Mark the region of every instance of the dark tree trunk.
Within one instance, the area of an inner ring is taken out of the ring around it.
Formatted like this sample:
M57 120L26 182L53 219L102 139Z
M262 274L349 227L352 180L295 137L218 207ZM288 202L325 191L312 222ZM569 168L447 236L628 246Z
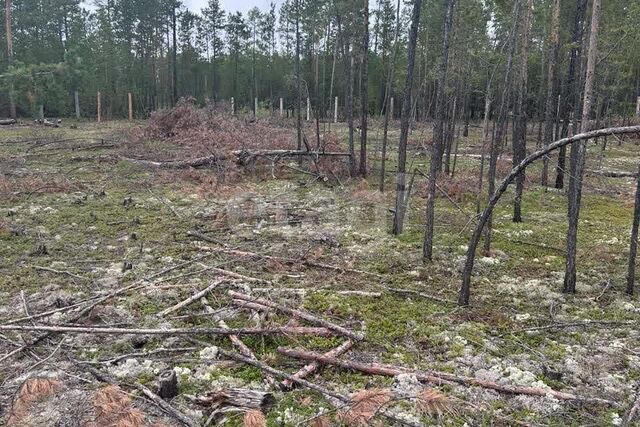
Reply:
M391 96L396 63L398 54L398 40L400 28L400 0L398 0L396 15L396 27L394 41L394 49L393 60L389 69L388 74L385 91L384 101L385 105L385 112L383 130L383 138L381 152L381 170L379 184L379 191L384 193L384 186L386 171L386 157L387 153L388 131L389 122L393 114L391 100Z
M403 97L401 120L401 131L399 144L398 165L396 188L396 193L395 212L392 231L394 235L398 235L402 233L403 227L405 203L406 203L406 156L408 135L411 110L411 95L413 82L415 63L415 57L422 0L414 0L411 25L409 36L407 73Z
M176 14L176 10L179 4L175 3L172 7L172 42L173 46L172 55L172 105L175 105L178 99L177 76L177 43Z
M488 174L487 180L488 194L489 201L494 194L496 177L497 161L508 126L507 121L507 111L509 103L509 95L511 83L513 59L516 48L516 42L518 30L518 22L520 15L520 0L517 0L514 5L513 16L513 26L509 41L510 45L504 78L504 80L498 113L498 119L496 125L496 131L492 138L490 150ZM492 215L488 216L486 223L484 249L485 253L489 253L491 248L492 222Z
M513 143L513 167L517 166L526 155L527 117L526 105L528 93L528 63L530 28L533 10L533 0L527 0L527 7L523 24L521 49L520 56L520 65L517 99L514 108ZM524 171L516 177L516 187L514 203L513 222L522 222L521 203L525 180L525 173Z
M559 36L560 14L560 0L554 0L552 15L549 55L549 60L547 82L547 94L545 106L543 141L543 145L547 146L552 142L553 138L556 108L555 107L558 89L558 72L557 68L559 55ZM541 184L544 188L548 186L548 171L549 159L544 157Z
M568 198L569 206L568 212L569 216L569 224L567 234L567 257L563 293L576 293L576 287L577 234L580 214L582 185L586 155L586 141L580 141L577 145L572 147L572 165ZM600 7L600 0L593 0L592 16L588 48L584 93L584 101L582 109L581 133L588 131L590 117L593 100L593 91L595 76L595 68L597 60L597 41L599 25Z
M301 106L301 87L300 64L300 38L299 23L300 19L299 0L295 0L295 10L296 16L295 21L296 43L296 56L295 60L296 72L296 94L297 138L297 148L299 152L302 148L302 129Z
M637 254L638 242L638 233L640 222L640 166L638 172L637 185L636 189L634 213L631 234L629 257L628 261L627 284L626 293L633 296L635 284L635 266Z
M364 34L362 50L363 59L362 60L361 104L361 136L360 157L359 172L362 177L366 177L367 173L367 130L369 110L368 107L368 67L369 45L369 0L363 0L364 8L363 7L364 19Z
M423 259L431 261L433 257L433 243L435 200L437 176L440 169L444 140L445 110L445 92L447 81L450 35L453 18L455 4L455 0L447 0L443 28L443 43L442 48L443 58L440 66L438 80L438 92L436 96L436 116L434 132L434 138L430 162L430 172L427 187L427 200L425 216L426 222L425 233L423 245Z
M581 43L583 31L582 24L585 16L587 4L587 0L578 0L574 20L574 26L572 32L572 45L567 76L567 80L564 87L560 115L562 122L560 137L564 138L568 136L569 128L570 114L575 108L575 101L577 90L576 85L576 81L579 74L579 64L581 48ZM564 177L566 166L566 146L559 151L555 184L555 188L560 189L564 188Z

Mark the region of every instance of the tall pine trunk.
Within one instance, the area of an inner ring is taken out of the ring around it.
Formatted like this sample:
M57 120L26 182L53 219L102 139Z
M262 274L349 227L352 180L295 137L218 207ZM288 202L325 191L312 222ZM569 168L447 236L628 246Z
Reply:
M385 108L385 112L383 130L383 136L381 154L381 169L379 181L379 191L384 193L384 187L386 171L386 162L389 122L393 113L391 110L391 99L393 80L398 53L398 40L400 28L400 0L398 0L396 12L396 25L394 41L394 51L392 63L388 71L387 81L385 87L385 94L384 98Z
M487 182L488 200L490 200L495 190L497 165L498 158L508 126L507 119L507 114L512 77L513 60L516 48L516 43L518 31L518 22L520 15L521 0L516 0L513 11L512 28L509 41L510 46L507 60L502 91L498 113L498 119L496 125L496 129L491 142ZM483 249L485 253L489 254L491 249L492 227L492 214L487 219L485 230L485 239Z
M569 132L569 127L570 115L576 108L576 93L580 93L575 86L579 80L579 64L581 48L581 43L583 31L582 24L585 16L587 4L587 0L578 0L576 4L576 11L574 17L574 24L572 32L571 48L567 78L564 88L561 105L560 119L562 120L562 125L559 139L567 137ZM559 151L555 184L555 188L560 189L564 188L564 179L566 164L566 147L562 147Z
M527 0L527 6L524 19L521 41L519 80L517 86L517 99L514 107L513 146L513 167L515 167L526 157L527 115L526 107L528 92L528 62L530 31L533 8L533 0ZM515 181L516 187L514 203L513 222L522 222L521 205L524 188L525 178L525 173L524 171L517 176Z
M401 117L401 130L398 154L398 166L396 182L396 193L395 212L392 231L394 235L402 234L404 218L404 214L406 203L406 160L407 144L411 111L411 96L413 84L416 48L422 0L414 0L409 38L408 51L408 58L407 73L403 97Z
M364 14L364 35L362 49L362 53L363 57L362 62L361 102L361 136L360 157L359 172L362 177L366 177L367 173L367 130L369 110L368 107L368 67L369 45L369 0L363 0L364 6L363 12Z
M297 149L299 152L302 148L302 129L301 106L301 87L300 64L300 38L299 23L300 19L299 0L295 0L295 11L296 15L295 20L296 54L295 62L296 82L296 100L297 132Z
M560 0L554 0L552 14L549 55L548 73L547 80L547 91L545 109L543 139L543 144L546 148L552 142L554 135L554 126L556 110L555 106L558 89L558 72L557 68L559 55L559 36L560 14ZM541 185L545 188L548 184L548 172L549 160L547 156L543 160L543 168L541 180Z
M177 35L176 10L178 6L177 1L172 7L172 42L173 46L172 55L172 105L175 105L178 99L177 76Z
M563 292L568 293L576 293L576 267L577 245L577 235L581 203L582 184L586 154L587 141L581 141L572 147L572 165L568 198L569 206L568 212L569 216L569 225L567 233L567 257ZM595 68L597 60L597 42L600 14L600 0L593 0L592 11L584 91L584 100L582 110L581 133L589 131L589 123L593 101L593 91L595 76Z

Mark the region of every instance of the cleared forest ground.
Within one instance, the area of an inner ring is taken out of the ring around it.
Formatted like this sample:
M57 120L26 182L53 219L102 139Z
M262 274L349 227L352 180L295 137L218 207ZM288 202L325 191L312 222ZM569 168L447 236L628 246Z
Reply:
M494 219L493 256L478 258L471 308L458 308L455 303L461 268L475 212L479 143L479 129L473 128L470 137L461 139L455 179L443 179L436 209L435 263L421 263L424 179L417 175L404 234L396 239L389 234L394 176L389 174L385 194L377 192L379 132L370 129L372 171L368 181L344 179L338 172L321 180L307 163L284 159L285 169L263 164L239 170L218 185L214 169L169 169L131 161L131 151L156 161L153 155L171 150L176 159L195 157L188 147L153 139L136 152L126 140L128 123L114 122L98 125L81 122L74 128L49 129L31 126L0 129L0 324L153 329L222 328L220 319L230 328L289 328L238 336L260 362L292 375L307 362L278 353L278 347L301 348L323 354L346 341L330 330L295 330L318 325L275 309L248 309L228 294L230 290L296 308L365 336L340 358L365 364L382 363L407 369L401 376L386 377L326 366L306 379L345 396L359 395L336 408L329 398L302 386L286 392L265 383L266 372L224 356L235 349L228 336L205 334L52 333L19 353L15 350L41 336L42 332L1 332L0 406L9 425L53 425L50 420L74 418L81 423L106 421L106 411L122 413L144 425L181 425L179 421L140 395L140 384L155 392L158 374L170 368L178 374L179 395L167 401L197 425L204 425L213 408L192 398L225 389L271 390L276 402L262 409L269 425L363 425L373 415L382 426L396 423L380 414L382 408L417 425L620 425L636 397L640 375L640 344L638 326L640 302L623 294L635 179L587 176L579 234L578 295L562 295L567 200L562 192L538 187L540 164L528 171L523 203L524 224L512 224L510 197L500 203ZM443 379L440 384L421 384L415 371L448 374L509 386L532 387L549 391L545 397L503 393L495 389ZM609 141L601 169L634 172L640 148L635 140ZM429 159L422 144L430 134L429 125L412 133L409 164L427 172ZM100 407L106 381L120 385L117 409ZM217 395L219 417L228 417L228 425L242 425L245 410L225 412L225 400ZM48 388L25 398L26 378L52 378ZM551 390L610 401L597 404L553 398ZM587 169L597 170L600 145L591 144ZM217 282L202 298L174 306ZM501 174L510 169L510 158L499 163ZM337 128L341 141L345 131L343 124ZM395 170L392 153L387 170ZM102 383L96 379L96 369L104 375ZM397 128L389 136L395 146ZM379 390L363 397L362 390Z

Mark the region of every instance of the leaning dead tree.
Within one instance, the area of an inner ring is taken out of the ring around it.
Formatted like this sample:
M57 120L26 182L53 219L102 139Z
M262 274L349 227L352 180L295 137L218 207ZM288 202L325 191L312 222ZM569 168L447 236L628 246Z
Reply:
M461 287L459 291L458 304L464 306L469 305L471 277L474 265L476 250L480 240L482 232L495 207L500 199L514 179L533 162L546 156L556 150L567 146L577 142L587 141L591 139L602 137L609 135L618 135L640 133L640 126L630 126L626 127L608 128L579 134L559 140L533 153L521 161L509 174L502 182L493 194L478 221L471 238L468 248L462 278Z

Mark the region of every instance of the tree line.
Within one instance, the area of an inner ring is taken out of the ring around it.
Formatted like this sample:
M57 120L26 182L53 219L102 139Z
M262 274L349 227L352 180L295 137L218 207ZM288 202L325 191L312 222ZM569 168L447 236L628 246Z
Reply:
M254 97L260 99L260 107L277 109L279 97L285 97L287 108L294 112L299 85L302 99L311 98L314 112L327 116L335 96L340 96L340 111L346 119L350 97L354 116L383 114L387 98L400 99L407 73L409 30L413 2L378 0L374 2L346 0L288 0L262 11L255 7L246 14L224 12L218 0L210 0L208 6L200 11L189 11L177 0L100 0L95 10L85 10L77 0L5 0L12 30L12 56L7 50L7 30L3 34L0 88L0 112L9 115L10 86L19 115L37 115L41 104L49 116L73 114L73 91L79 91L84 115L95 114L95 92L102 92L105 116L126 117L127 92L133 92L136 116L144 117L156 109L172 105L182 96L194 97L199 103L234 98L237 107L252 110ZM536 0L514 12L515 1L458 0L451 24L445 109L447 117L465 121L482 120L487 99L498 99L506 84L515 89L517 80L500 78L509 73L508 67L524 55L527 59L510 72L526 73L527 91L523 94L523 116L552 123L557 115L572 114L584 68L583 59L588 1L557 2L553 0ZM614 0L603 5L600 63L602 72L597 75L595 107L602 121L611 115L632 115L640 84L640 53L634 48L640 39L638 27L640 12L637 2ZM423 0L416 43L415 78L412 87L411 119L419 121L436 118L439 67L442 62L443 23L447 2L443 0ZM530 25L525 36L511 24L521 22L530 13ZM500 115L500 104L492 101L489 114L493 120ZM504 111L515 114L513 98L505 102ZM557 93L572 101L557 105ZM295 63L299 55L300 78L297 82ZM399 116L402 102L395 102L395 114ZM542 133L548 134L553 126L546 125Z

